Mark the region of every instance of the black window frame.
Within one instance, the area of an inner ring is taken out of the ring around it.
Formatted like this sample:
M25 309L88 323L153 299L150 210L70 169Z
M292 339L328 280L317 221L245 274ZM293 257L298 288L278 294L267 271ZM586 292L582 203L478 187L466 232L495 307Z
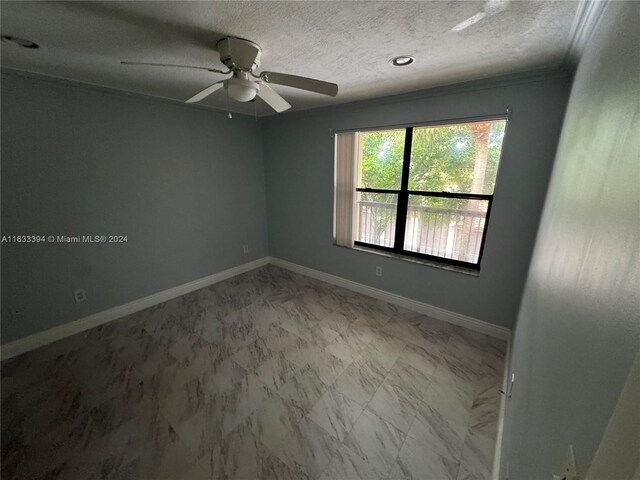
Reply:
M400 189L387 189L363 188L356 186L355 191L365 193L396 194L398 199L397 204L394 246L390 247L354 240L354 246L387 252L475 270L479 270L483 256L495 189L493 194L455 193L451 192L419 191L409 190L409 180L414 126L405 127L405 139L403 155L403 165ZM405 240L409 195L458 199L483 200L488 202L480 248L477 263L468 262L406 250L403 248ZM414 127L440 127L472 123L484 120L474 120L446 123L448 122L420 125ZM496 121L503 120L508 123L508 117L489 117L485 121ZM500 158L498 162L498 172L502 161L503 144L501 145ZM496 171L496 184L498 173ZM362 160L358 158L358 163Z

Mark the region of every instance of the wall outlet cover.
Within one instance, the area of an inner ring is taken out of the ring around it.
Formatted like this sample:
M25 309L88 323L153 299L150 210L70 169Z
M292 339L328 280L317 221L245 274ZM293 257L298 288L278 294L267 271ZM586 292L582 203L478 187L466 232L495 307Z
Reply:
M73 292L74 298L76 303L80 303L86 300L86 294L85 290L81 289L79 289Z

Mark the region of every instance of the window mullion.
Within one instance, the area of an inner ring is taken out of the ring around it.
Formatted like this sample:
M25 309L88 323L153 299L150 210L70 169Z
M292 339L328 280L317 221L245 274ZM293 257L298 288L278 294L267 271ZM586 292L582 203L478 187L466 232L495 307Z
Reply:
M413 127L408 127L405 131L405 139L403 159L403 167L400 193L398 195L398 203L396 224L394 250L401 252L404 247L404 243L406 227L406 220L408 208L408 202L409 196L408 191L410 167L410 163L412 146Z

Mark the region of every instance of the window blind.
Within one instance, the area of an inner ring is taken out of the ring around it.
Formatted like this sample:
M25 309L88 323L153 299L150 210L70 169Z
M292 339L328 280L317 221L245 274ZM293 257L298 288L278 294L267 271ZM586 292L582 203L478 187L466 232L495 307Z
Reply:
M335 240L336 244L342 246L353 247L354 235L354 206L356 163L359 148L358 141L359 136L357 132L336 133L335 198Z

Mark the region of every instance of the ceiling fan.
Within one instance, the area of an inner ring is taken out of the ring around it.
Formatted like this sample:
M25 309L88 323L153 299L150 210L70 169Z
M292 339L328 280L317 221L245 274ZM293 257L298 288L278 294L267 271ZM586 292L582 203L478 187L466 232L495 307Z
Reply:
M253 73L260 66L260 58L262 51L259 45L248 40L234 37L226 37L217 42L216 47L220 55L220 61L230 70L224 71L208 67L184 65L121 61L125 65L138 65L160 67L174 67L204 70L214 73L225 74L232 74L227 79L216 82L188 99L185 103L197 103L223 87L227 90L229 97L241 102L249 102L257 96L263 100L278 113L291 108L290 104L267 84L282 85L330 96L337 96L338 88L337 84L299 76L274 72L264 71L259 74Z

